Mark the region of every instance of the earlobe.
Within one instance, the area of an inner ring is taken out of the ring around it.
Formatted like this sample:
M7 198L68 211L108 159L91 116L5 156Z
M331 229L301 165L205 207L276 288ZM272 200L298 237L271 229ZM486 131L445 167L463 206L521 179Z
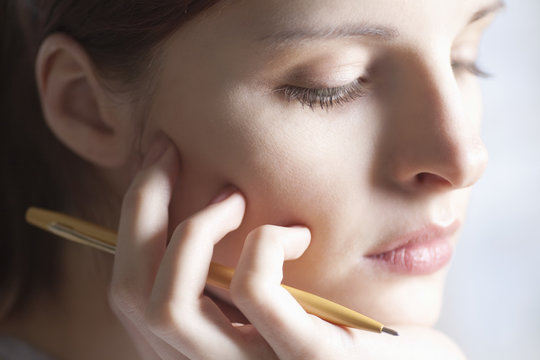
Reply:
M36 78L43 111L47 124L56 137L75 153L98 166L115 167L124 164L131 152L133 129L133 124L128 118L129 112L126 105L114 100L111 93L105 89L96 76L93 63L83 48L73 39L65 34L55 33L46 38L40 48L36 61Z

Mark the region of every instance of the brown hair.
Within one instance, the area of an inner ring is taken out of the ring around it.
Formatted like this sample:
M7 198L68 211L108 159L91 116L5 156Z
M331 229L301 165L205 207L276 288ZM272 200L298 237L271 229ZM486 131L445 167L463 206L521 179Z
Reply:
M0 6L1 51L0 58L0 108L1 120L0 141L1 190L0 215L0 319L23 309L27 300L41 291L53 291L59 262L59 240L24 223L24 210L33 205L63 211L71 207L74 199L66 189L79 187L83 177L73 175L87 172L90 166L63 146L50 132L43 118L34 75L34 61L41 42L53 32L62 32L74 38L85 48L102 76L116 79L128 84L141 77L154 54L153 50L169 35L181 25L215 3L219 0L51 0L5 0Z

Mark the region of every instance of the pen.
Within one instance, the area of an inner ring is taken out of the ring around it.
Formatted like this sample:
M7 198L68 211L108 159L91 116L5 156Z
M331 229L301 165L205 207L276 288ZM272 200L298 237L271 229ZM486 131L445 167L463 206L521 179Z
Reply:
M92 247L113 254L115 253L117 236L114 231L68 215L31 206L26 213L26 221L35 226L69 240ZM350 327L380 333L384 332L396 336L397 332L366 316L331 301L318 296L286 285L282 285L298 302L306 312L337 325ZM210 265L207 283L221 288L228 289L234 273L234 269L223 265L212 262Z

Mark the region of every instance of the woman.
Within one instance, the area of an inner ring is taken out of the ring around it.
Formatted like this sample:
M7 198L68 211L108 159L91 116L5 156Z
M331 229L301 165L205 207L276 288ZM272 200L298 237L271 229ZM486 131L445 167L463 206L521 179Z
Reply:
M408 2L371 0L309 1L126 1L9 2L6 12L2 62L4 97L3 163L9 170L4 177L3 226L9 233L2 240L2 334L18 339L55 358L245 359L458 358L463 354L447 337L429 328L438 316L445 274L463 221L469 190L483 172L488 157L480 137L481 102L476 77L483 74L475 64L479 39L502 3L493 0ZM22 221L25 208L31 205L47 207L118 229L120 239L115 257L33 233ZM278 284L282 282L321 295L397 328L398 338L339 327L307 314ZM237 268L229 293L204 285L210 260Z

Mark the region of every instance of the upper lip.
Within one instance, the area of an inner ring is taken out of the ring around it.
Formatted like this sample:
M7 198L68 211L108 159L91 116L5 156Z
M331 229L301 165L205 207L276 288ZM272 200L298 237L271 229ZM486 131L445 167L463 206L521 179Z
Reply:
M401 248L410 244L410 245L429 242L438 239L448 238L456 232L460 225L459 221L455 220L449 225L443 226L432 223L420 228L407 233L389 237L388 240L383 242L364 256L368 257L375 256Z

